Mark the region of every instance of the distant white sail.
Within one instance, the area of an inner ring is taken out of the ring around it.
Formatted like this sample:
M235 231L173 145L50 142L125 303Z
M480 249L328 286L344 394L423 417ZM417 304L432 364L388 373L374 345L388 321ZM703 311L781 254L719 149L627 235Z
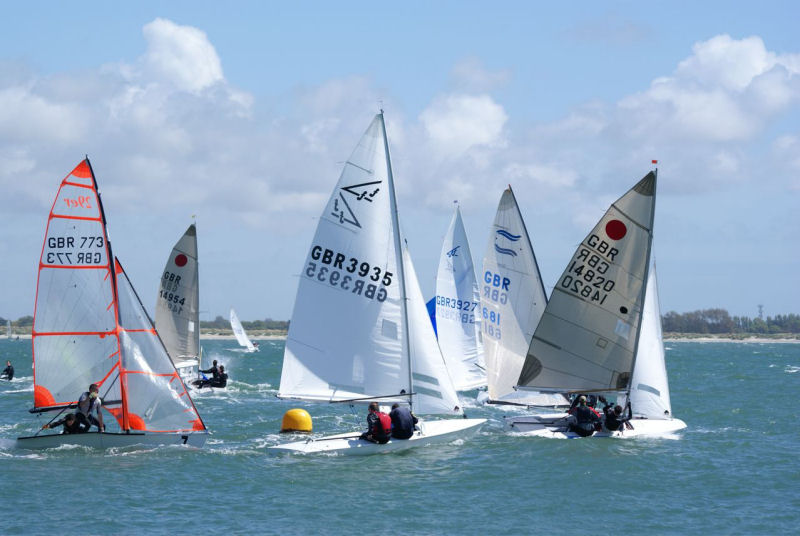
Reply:
M380 399L382 403L408 402L412 393L415 413L457 413L458 400L434 336L414 270L407 252L402 253L391 172L382 113L374 119L347 161L337 184L320 218L314 238L302 271L285 349L279 397L329 401Z
M256 348L250 340L242 326L242 325L233 308L230 311L230 320L231 328L240 346L247 349L248 352L255 352Z
M198 364L200 351L199 296L198 258L196 227L193 223L175 245L167 261L161 276L159 292L156 304L155 319L156 328L170 356L177 367Z
M580 245L556 285L534 336L519 379L520 386L541 390L565 392L626 390L630 383L642 314L646 279L651 247L656 185L656 174L652 171L613 204Z
M640 416L650 419L668 419L672 417L669 388L665 361L656 273L654 266L649 272L644 305L644 309L636 359L631 382L630 401L634 416Z
M455 387L459 391L469 390L486 385L486 373L481 339L479 293L473 265L472 256L458 205L456 205L453 217L444 240L437 273L435 318L439 345Z
M547 303L547 298L531 242L513 192L510 186L502 194L483 261L483 272L481 276L480 311L483 335L483 342L487 373L489 399L495 401L507 399L516 403L547 404L563 403L565 399L557 396L545 395L537 397L529 393L522 394L514 391L531 339Z
M9 320L7 320L7 337L9 340L12 336L12 330L11 321Z

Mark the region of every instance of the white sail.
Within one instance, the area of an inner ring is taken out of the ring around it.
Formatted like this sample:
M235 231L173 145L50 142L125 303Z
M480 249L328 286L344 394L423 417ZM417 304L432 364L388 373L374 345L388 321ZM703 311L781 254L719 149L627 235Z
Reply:
M643 307L644 289L651 247L656 185L656 175L652 171L612 205L578 248L556 285L532 340L519 380L520 386L555 391L626 390L630 382Z
M510 187L502 193L483 262L483 272L481 278L480 309L488 384L488 392L490 400L514 399L517 403L548 403L547 396L535 401L521 398L514 391L533 334L547 303L547 298L530 239L513 192Z
M34 388L34 410L41 411L72 405L91 383L99 384L104 409L113 414L122 432L171 433L205 432L205 428L140 301L118 262L113 262L101 203L93 173L88 160L83 160L62 182L50 213L39 266L33 330Z
M255 352L256 348L250 340L242 326L242 325L235 311L231 307L230 314L230 320L231 328L240 346L247 349L248 352Z
M12 335L12 330L11 321L9 320L7 320L7 326L6 324L7 330L7 338L10 339L11 339Z
M458 205L457 204L443 244L436 281L435 314L439 346L456 389L460 391L468 390L486 385L486 376L480 327L479 293L473 265L472 256Z
M155 319L156 328L170 356L177 367L198 364L200 351L199 296L198 258L196 227L193 223L175 245L167 261L161 276L159 292L156 304Z
M634 416L639 416L651 419L668 419L672 417L669 388L665 361L656 273L654 266L649 273L644 304L644 309L635 365L632 376L630 395L631 408Z
M301 275L285 350L279 397L330 401L379 399L385 403L395 401L408 402L408 396L414 393L418 413L453 411L458 400L436 344L411 262L399 266L400 241L390 166L382 113L374 118L349 158L322 214Z

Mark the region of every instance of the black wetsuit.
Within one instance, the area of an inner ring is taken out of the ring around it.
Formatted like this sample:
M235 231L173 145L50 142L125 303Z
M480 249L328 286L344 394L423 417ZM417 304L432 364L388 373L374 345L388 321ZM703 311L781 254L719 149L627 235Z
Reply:
M59 426L63 425L63 434L73 434L82 433L86 432L77 418L74 419L72 425L67 424L67 417L63 417L63 418L50 424L48 428L53 429Z
M219 368L218 366L213 366L210 368L205 370L201 370L198 372L205 373L211 373L213 378L214 379L218 378L220 373Z
M13 379L14 373L14 369L12 365L8 365L3 371L4 372L0 373L0 378L2 378L6 379L10 381Z
M584 405L580 405L575 408L574 414L577 420L576 424L570 426L570 430L582 437L592 436L595 431L595 423L600 421L600 419L593 409Z
M191 384L199 388L208 387L213 387L222 388L226 387L228 377L227 373L221 372L223 373L217 373L212 379L198 380L194 380Z
M392 423L392 430L391 434L393 438L402 439L408 439L412 437L415 429L415 425L418 421L417 417L412 414L408 407L400 406L399 407L392 409L389 415Z
M604 405L603 411L605 416L604 426L610 431L619 431L623 429L624 423L630 419L621 415L617 416L613 409L615 405L611 404Z

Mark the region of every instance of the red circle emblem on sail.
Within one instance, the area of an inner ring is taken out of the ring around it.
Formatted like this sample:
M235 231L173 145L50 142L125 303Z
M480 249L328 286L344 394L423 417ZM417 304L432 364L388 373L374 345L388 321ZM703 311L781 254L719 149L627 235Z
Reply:
M607 223L605 228L607 236L613 240L619 240L625 236L627 232L627 227L622 221L618 220L612 220Z
M186 265L187 261L187 257L183 254L178 254L180 255L177 255L174 262L178 267L182 267Z

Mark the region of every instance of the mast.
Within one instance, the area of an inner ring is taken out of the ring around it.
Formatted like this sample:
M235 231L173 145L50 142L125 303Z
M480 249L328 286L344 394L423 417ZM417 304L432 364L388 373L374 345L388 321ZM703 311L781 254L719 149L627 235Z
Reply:
M392 223L395 230L394 237L395 253L398 263L398 275L400 282L399 288L401 295L400 303L403 321L403 334L408 365L408 385L409 405L413 407L413 377L410 341L406 284L403 253L400 235L399 217L398 213L389 148L384 119L383 108L379 114L383 136L384 146L386 155L387 175Z
M650 269L650 263L652 248L657 184L657 166L652 173L654 173L653 190L653 205L649 225L649 240L642 289L640 295L641 310L640 319L638 323L634 348L635 348L628 381L626 389L626 400L630 401L630 397L633 378L633 372L635 369L639 348L639 342L643 321L648 278ZM629 411L632 415L632 409L629 405Z
M94 188L97 194L98 207L101 217L103 233L106 243L111 281L112 295L114 300L114 304L116 324L116 332L114 335L117 341L118 349L118 377L120 384L120 391L122 403L122 429L126 431L130 430L128 414L127 391L123 376L122 349L119 332L121 328L121 316L120 316L116 269L117 265L116 259L113 253L107 229L107 222L100 192L92 166L87 155L85 160L89 168Z

